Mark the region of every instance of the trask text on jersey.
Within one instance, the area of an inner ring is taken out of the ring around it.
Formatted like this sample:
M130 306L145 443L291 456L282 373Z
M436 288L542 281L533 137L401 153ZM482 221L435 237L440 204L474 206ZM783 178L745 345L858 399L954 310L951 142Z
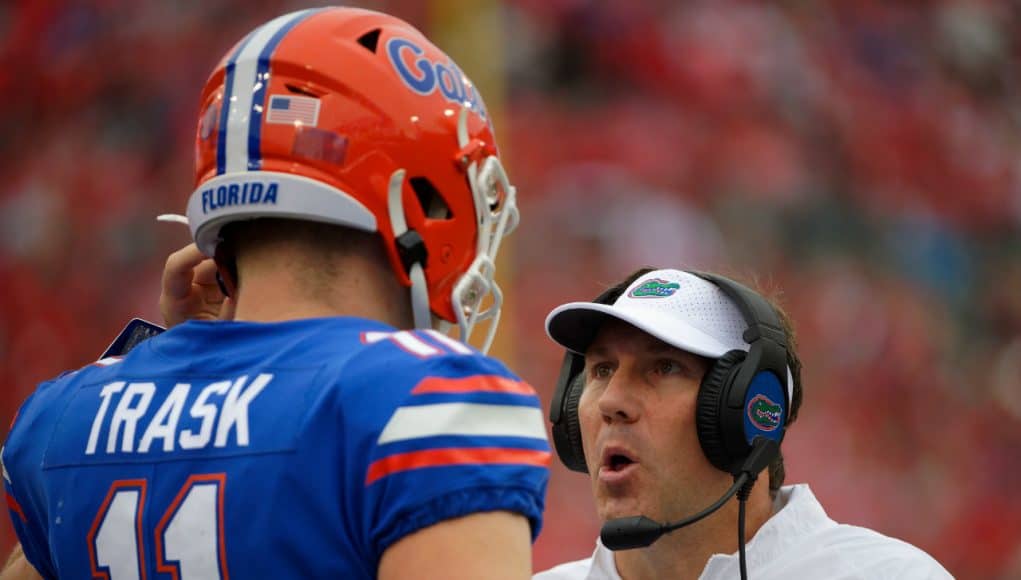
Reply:
M249 405L273 379L273 374L261 373L250 381L246 375L201 386L178 382L153 414L143 421L147 416L157 388L154 382L136 382L116 381L104 385L101 390L85 451L86 455L122 453L147 453L153 451L173 452L177 449L190 450L208 447L222 448L230 444L243 448L249 445ZM181 418L186 407L189 411L182 426ZM106 437L101 445L100 438L105 431Z

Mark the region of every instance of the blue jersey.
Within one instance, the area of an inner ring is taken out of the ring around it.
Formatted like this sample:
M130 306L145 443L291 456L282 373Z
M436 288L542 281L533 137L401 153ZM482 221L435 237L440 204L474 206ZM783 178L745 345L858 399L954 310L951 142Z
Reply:
M540 528L550 453L539 403L534 391L499 363L435 331L397 331L380 323L352 317L270 323L188 322L139 345L124 358L105 359L40 386L20 409L2 454L8 506L27 558L46 578L89 578L374 578L384 550L404 536L438 522L476 512L506 510L529 518L534 539Z

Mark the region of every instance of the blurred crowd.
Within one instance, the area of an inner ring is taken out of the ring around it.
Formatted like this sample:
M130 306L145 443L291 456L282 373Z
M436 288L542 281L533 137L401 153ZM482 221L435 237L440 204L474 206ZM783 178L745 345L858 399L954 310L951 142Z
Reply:
M708 268L745 279L778 296L798 326L806 403L785 444L789 481L808 481L834 518L903 538L927 550L959 578L1021 577L1021 504L1011 493L1021 486L1021 39L1021 5L995 0L789 0L771 3L730 0L507 0L499 13L507 87L497 130L525 217L504 259L510 363L549 400L560 354L542 335L543 316L560 301L591 297L641 264ZM0 420L9 419L36 382L93 359L132 315L159 320L155 304L163 259L189 238L183 226L155 223L156 214L181 211L191 190L191 159L199 89L219 56L248 29L277 14L315 1L18 0L0 4L0 266ZM537 568L588 554L598 528L584 477L555 466L545 527L537 545ZM430 9L410 0L360 3L403 16L428 31ZM8 547L14 538L5 521L0 541Z

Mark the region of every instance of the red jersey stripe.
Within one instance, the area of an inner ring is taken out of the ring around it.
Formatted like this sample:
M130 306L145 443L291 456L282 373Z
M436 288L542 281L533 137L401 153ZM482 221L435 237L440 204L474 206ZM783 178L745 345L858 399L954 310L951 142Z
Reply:
M15 512L20 518L24 522L28 521L27 520L22 508L15 498L8 492L6 495L6 502L10 510Z
M425 450L392 455L376 461L369 466L366 479L366 486L381 478L403 471L422 468L474 464L520 464L548 468L551 458L550 452L537 450L498 448L454 448Z
M448 393L493 392L535 396L536 392L530 385L524 382L494 375L478 375L474 376L454 379L439 377L428 377L424 379L412 390L412 394L439 393Z

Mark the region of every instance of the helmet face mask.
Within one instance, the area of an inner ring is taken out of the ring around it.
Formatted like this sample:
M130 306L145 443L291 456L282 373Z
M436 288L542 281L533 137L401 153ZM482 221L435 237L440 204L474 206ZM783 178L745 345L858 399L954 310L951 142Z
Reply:
M502 238L514 230L519 223L519 214L516 203L516 189L510 183L498 157L492 156L483 160L481 168L477 168L474 161L468 170L479 218L479 239L476 257L466 273L458 282L453 291L454 310L462 338L470 335L477 323L486 320L490 321L482 348L483 352L488 351L492 343L499 321L503 298L502 292L494 279L496 258ZM492 303L482 311L482 303L487 294L492 296Z
M196 188L188 203L188 221L200 250L214 256L221 226L233 221L272 217L325 222L377 233L383 239L394 273L402 284L410 287L416 327L429 327L441 321L457 324L464 342L478 321L492 320L484 347L491 343L503 296L493 280L493 263L502 238L518 224L515 193L499 160L490 122L481 97L457 65L409 24L387 15L353 8L325 8L291 13L262 25L231 49L213 72L203 92L196 141ZM485 295L493 295L489 309L478 311ZM418 238L397 239L411 230ZM406 251L409 241L422 246Z

